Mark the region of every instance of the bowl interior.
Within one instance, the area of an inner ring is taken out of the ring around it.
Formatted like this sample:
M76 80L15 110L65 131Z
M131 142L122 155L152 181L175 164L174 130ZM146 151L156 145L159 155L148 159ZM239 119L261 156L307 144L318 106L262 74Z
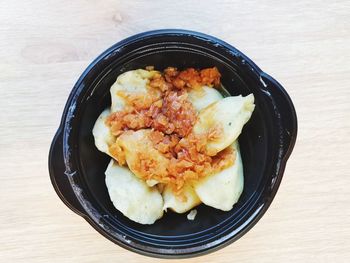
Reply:
M268 146L267 128L263 108L265 104L262 96L257 91L257 85L241 68L229 66L218 58L194 51L184 50L166 50L135 57L122 64L111 65L109 70L103 74L99 80L92 83L89 88L92 93L85 100L80 112L80 123L77 146L80 165L80 170L94 206L103 217L108 218L112 227L121 227L132 231L137 235L142 235L156 242L157 239L170 240L174 237L194 238L208 234L227 222L239 222L245 210L250 202L255 202L263 190L263 186L269 178L264 171L267 160ZM110 106L110 97L109 90L119 74L132 69L143 68L152 64L157 70L161 70L168 66L174 66L181 69L190 67L201 68L217 66L222 75L222 84L231 95L246 95L253 92L256 100L256 108L250 120L245 126L239 140L244 168L244 190L238 202L231 211L225 212L203 205L196 208L198 212L194 221L188 221L185 214L178 214L171 212L166 213L162 218L151 225L141 225L130 220L117 211L110 200L105 183L105 177L104 172L110 159L108 156L98 151L94 144L92 129L97 118L104 109Z

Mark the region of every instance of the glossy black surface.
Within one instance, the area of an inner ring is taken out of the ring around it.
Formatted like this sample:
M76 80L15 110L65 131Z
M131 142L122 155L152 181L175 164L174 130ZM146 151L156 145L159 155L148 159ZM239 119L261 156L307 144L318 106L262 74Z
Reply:
M85 71L76 84L67 102L60 127L52 143L49 160L49 167L51 179L56 191L65 204L88 221L97 231L118 244L133 251L152 256L163 257L185 257L197 255L212 251L237 239L253 226L266 210L274 197L282 177L285 165L295 143L297 128L296 114L290 98L280 84L259 69L256 65L240 52L231 46L213 37L194 32L178 30L161 30L140 34L127 39L113 46L98 57ZM154 65L156 69L161 70L168 66L175 66L181 69L191 67L200 68L216 66L221 73L223 86L233 95L254 93L256 108L251 119L245 127L239 139L243 161L245 178L244 191L238 202L231 211L225 212L202 205L198 207L198 213L195 221L188 221L185 215L169 213L152 225L143 225L132 222L114 208L109 198L104 180L104 173L110 158L96 149L91 131L95 121L102 110L110 105L109 89L119 74L132 69L143 68L148 65Z

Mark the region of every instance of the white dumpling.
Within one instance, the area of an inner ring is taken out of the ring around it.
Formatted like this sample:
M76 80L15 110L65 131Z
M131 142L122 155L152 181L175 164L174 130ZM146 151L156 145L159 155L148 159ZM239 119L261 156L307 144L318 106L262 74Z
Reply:
M116 209L118 210L131 220L143 224L153 224L155 221L163 216L163 200L161 195L155 187L150 187L142 180L136 177L128 168L120 166L115 162L112 159L105 172L106 176L105 180L109 195L112 202Z
M169 160L161 153L156 149L154 147L148 135L152 132L150 129L142 129L137 131L128 131L119 136L116 143L120 148L122 154L121 158L125 159L126 163L127 163L129 168L134 174L140 178L145 178L145 174L143 172L140 168L141 161L151 163L156 166L156 170L154 171L154 175L159 176L165 175L167 172L167 168L169 164ZM147 180L147 184L151 186L157 185L158 181L152 178Z
M118 76L117 80L112 86L110 90L111 96L111 112L114 112L123 110L125 106L125 102L123 97L119 95L121 91L122 92L129 95L132 94L144 95L146 99L151 91L160 95L160 91L156 89L149 89L148 84L153 76L159 72L157 71L151 71L140 69L134 70L128 71Z
M221 130L218 138L208 141L206 148L208 154L212 156L216 155L217 153L233 143L237 139L241 132L244 125L250 118L255 107L253 93L245 97L240 96L228 97L216 102L201 110L198 116L198 118L193 128L193 134L203 134L211 131L211 129L220 128Z
M188 99L193 105L196 110L199 111L203 109L213 103L222 99L223 97L220 92L216 89L211 87L205 86L203 86L199 88L190 89L188 92Z
M237 202L243 190L244 183L243 170L243 166L240 153L239 148L237 141L230 146L234 148L236 156L234 164L218 173L208 176L202 179L194 185L194 189L202 202L207 205L224 211L228 211L232 209L233 205Z
M110 113L110 109L107 109L102 112L98 118L95 123L92 131L97 149L100 151L112 156L110 152L109 151L109 146L113 144L115 141L115 137L110 133L110 129L109 128L105 123L106 118L107 118Z
M165 210L170 209L178 213L184 213L188 211L201 203L201 201L194 190L192 186L188 184L184 188L184 195L186 196L187 200L184 202L180 200L180 199L176 197L169 186L165 187L165 188L162 194L164 200L164 204L163 209Z

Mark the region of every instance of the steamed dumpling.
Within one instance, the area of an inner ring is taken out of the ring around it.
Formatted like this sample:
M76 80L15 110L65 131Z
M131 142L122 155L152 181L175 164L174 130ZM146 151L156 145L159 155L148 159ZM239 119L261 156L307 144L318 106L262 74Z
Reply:
M106 118L107 118L110 113L110 109L105 109L100 115L96 121L92 131L97 149L100 151L105 153L113 157L110 152L109 150L109 146L113 144L115 141L115 137L110 133L110 129L109 128L105 123Z
M187 198L186 202L184 202L178 199L174 194L169 186L165 187L165 188L162 194L163 195L164 203L163 209L165 210L170 209L178 213L184 213L188 211L201 203L201 201L194 190L192 186L188 184L184 188L184 194Z
M206 149L208 154L212 156L216 155L217 153L233 143L239 136L245 123L249 120L255 107L253 93L245 97L240 96L228 97L216 102L201 110L198 116L198 119L193 128L193 134L201 134L209 132L212 129L219 128L219 137L207 142Z
M161 176L167 174L167 168L169 164L169 160L161 153L153 147L151 140L149 139L149 135L152 131L149 129L142 129L137 131L128 131L119 136L116 143L121 149L122 155L118 160L119 162L121 158L124 158L130 169L134 174L140 178L147 178L146 174L140 165L141 161L152 167L149 168L150 172L157 176ZM147 180L148 185L152 186L158 183L155 179L152 179Z
M123 110L125 106L125 100L123 96L134 95L139 95L145 99L149 99L150 95L155 96L160 96L160 91L156 89L152 88L148 86L150 80L154 75L160 73L157 71L151 71L140 69L128 71L118 76L117 80L112 86L110 90L111 96L111 112L114 112Z
M206 86L202 86L202 87L191 89L188 92L188 99L193 105L196 110L199 111L203 109L213 103L218 101L222 99L223 97L220 92L216 89L211 87Z
M153 224L155 221L163 216L163 200L161 195L155 187L150 187L142 180L136 177L128 168L119 166L117 163L111 160L105 173L107 178L105 180L110 198L117 210L118 210L131 220L143 224Z
M228 211L232 209L233 205L237 202L243 190L244 181L243 174L243 167L240 153L238 143L236 140L230 147L234 148L236 156L235 161L233 165L223 170L216 174L210 175L202 179L194 185L195 192L196 192L202 202L207 205L224 211Z

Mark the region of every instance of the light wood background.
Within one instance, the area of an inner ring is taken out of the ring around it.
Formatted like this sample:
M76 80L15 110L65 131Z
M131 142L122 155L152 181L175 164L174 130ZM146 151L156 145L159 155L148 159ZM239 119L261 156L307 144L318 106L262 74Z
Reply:
M135 33L160 28L181 28L195 30L214 35L234 45L285 86L294 102L298 116L299 132L295 149L290 159L279 191L272 205L261 221L247 234L237 242L213 254L183 261L193 262L350 262L350 35L350 2L346 0L332 1L266 1L95 1L91 0L63 1L19 1L1 0L0 5L0 221L0 262L164 262L126 251L102 237L81 218L69 210L59 199L50 184L47 165L48 152L51 140L58 126L63 108L70 90L81 73L94 58L114 43Z

